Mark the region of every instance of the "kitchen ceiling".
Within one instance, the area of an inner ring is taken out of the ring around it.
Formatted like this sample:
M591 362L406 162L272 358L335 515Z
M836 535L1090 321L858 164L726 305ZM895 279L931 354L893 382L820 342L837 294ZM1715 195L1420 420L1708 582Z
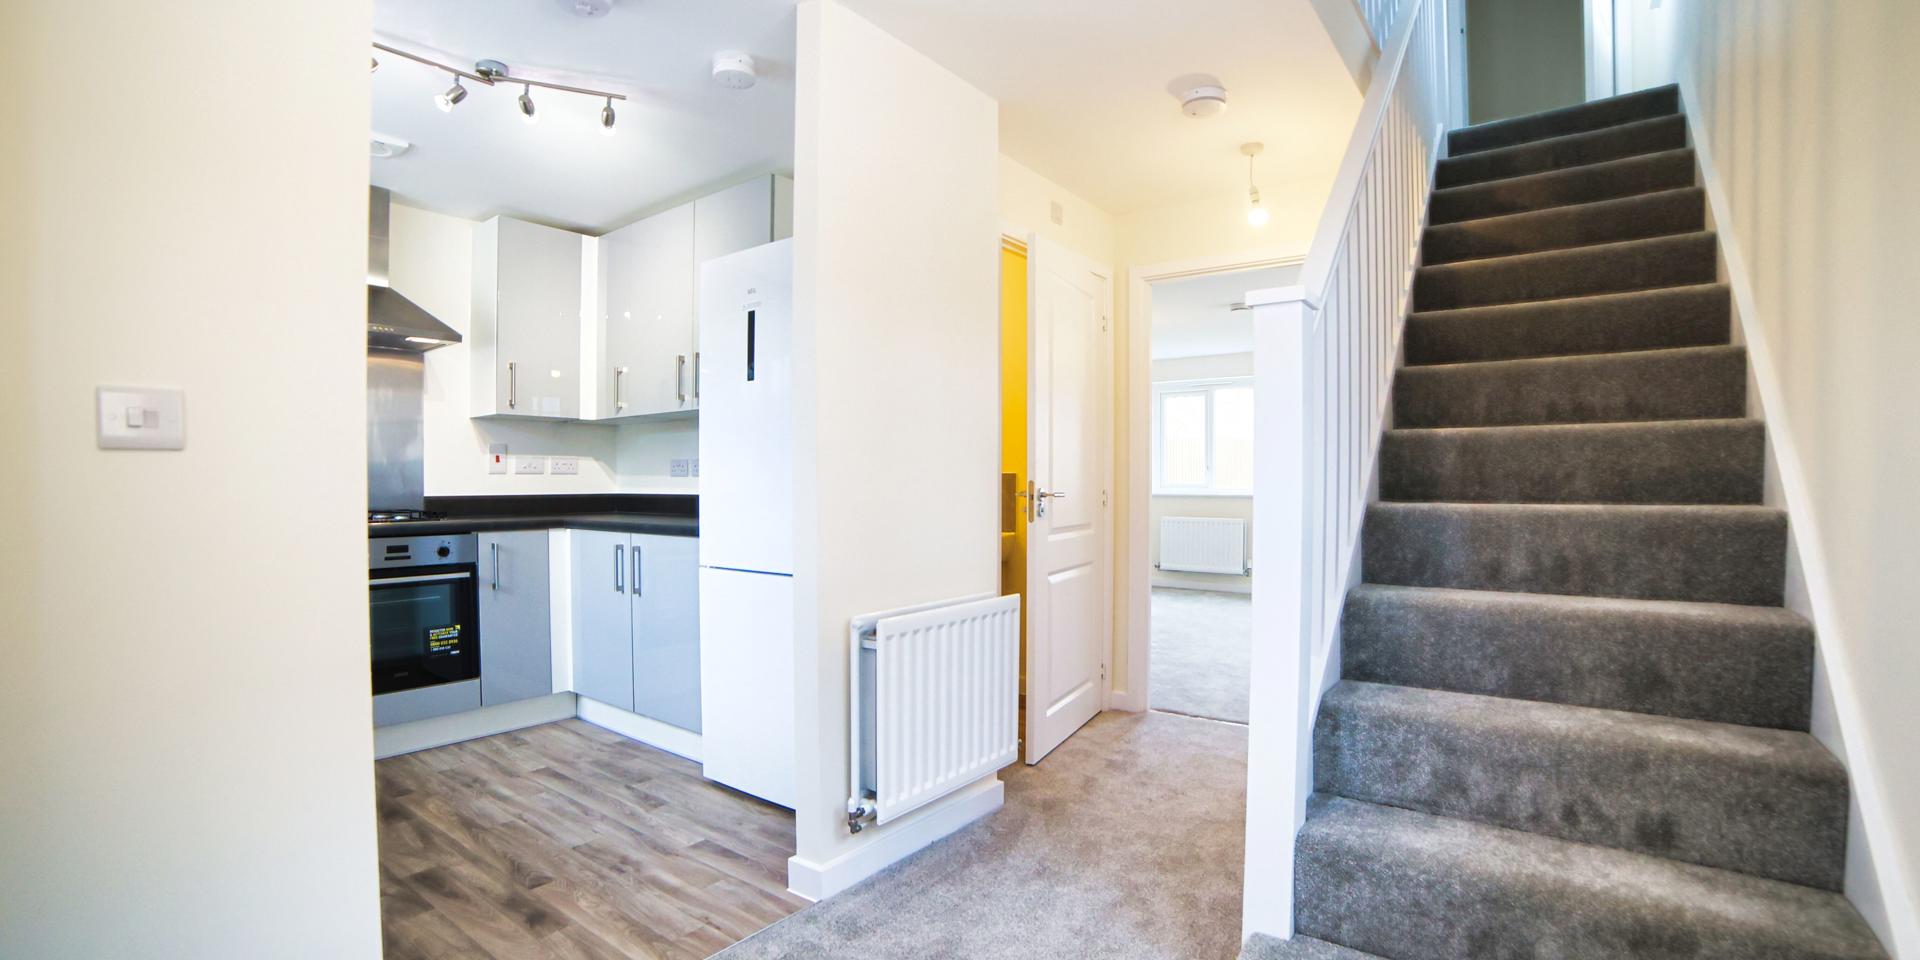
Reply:
M1256 169L1263 188L1293 181L1331 182L1363 96L1310 0L844 0L845 4L1000 101L1001 151L1114 215L1245 191L1246 163L1238 145L1252 140L1267 144ZM1227 89L1228 110L1220 117L1198 120L1185 117L1166 85L1176 77L1199 73L1216 75Z
M1155 283L1152 289L1152 319L1151 358L1156 360L1243 353L1253 350L1252 313L1230 310L1231 303L1243 301L1249 291L1296 284L1300 268L1296 265L1205 276Z
M411 204L477 220L501 213L591 233L606 232L651 211L761 173L791 171L793 158L795 0L616 0L605 16L581 17L559 0L375 0L373 40L468 69L482 57L504 61L514 72L555 82L622 93L615 136L600 134L601 99L534 88L539 123L522 123L514 105L523 88L510 83L489 88L468 80L466 99L449 114L436 109L432 98L451 84L448 74L394 55L377 54L381 67L372 76L372 132L410 142L412 148L394 159L372 159L372 182ZM728 90L712 80L712 56L727 49L751 54L760 78L750 90Z

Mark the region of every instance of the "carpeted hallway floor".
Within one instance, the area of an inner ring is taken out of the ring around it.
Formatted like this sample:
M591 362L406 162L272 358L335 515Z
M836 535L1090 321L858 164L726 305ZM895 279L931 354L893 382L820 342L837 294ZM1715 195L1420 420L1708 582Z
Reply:
M1240 723L1248 722L1251 621L1251 597L1244 594L1182 589L1154 588L1151 593L1151 666L1150 705L1152 709Z
M1007 767L1005 808L831 900L807 908L718 955L726 960L845 957L863 960L934 960L938 958L1100 958L1104 960L1229 960L1238 954L1243 843L1246 730L1240 726L1151 712L1101 714L1037 766Z

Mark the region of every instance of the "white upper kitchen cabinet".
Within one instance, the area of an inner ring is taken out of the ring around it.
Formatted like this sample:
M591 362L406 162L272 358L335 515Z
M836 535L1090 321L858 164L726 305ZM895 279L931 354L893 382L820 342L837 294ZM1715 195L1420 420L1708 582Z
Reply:
M694 341L694 260L695 204L688 203L647 218L602 236L599 245L604 292L603 304L605 328L602 369L598 372L600 418L663 415L691 409Z
M501 216L482 222L475 232L471 329L468 335L472 375L472 415L572 420L580 417L582 235Z

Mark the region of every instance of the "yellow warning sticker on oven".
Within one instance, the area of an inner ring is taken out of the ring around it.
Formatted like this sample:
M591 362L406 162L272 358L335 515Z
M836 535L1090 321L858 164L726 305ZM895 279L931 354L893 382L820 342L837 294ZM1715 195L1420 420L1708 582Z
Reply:
M446 626L426 628L427 652L430 654L455 652L460 644L462 629L460 623Z

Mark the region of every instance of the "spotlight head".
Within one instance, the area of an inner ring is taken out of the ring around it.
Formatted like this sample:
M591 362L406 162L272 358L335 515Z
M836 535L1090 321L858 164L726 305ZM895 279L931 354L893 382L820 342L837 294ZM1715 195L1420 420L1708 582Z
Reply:
M435 105L443 112L449 112L466 98L467 92L457 76L452 86L444 92L435 96Z
M530 86L525 86L522 93L518 98L518 107L521 118L529 125L537 122L536 108L530 94Z
M601 132L607 136L612 136L615 131L616 116L610 96L600 112Z

